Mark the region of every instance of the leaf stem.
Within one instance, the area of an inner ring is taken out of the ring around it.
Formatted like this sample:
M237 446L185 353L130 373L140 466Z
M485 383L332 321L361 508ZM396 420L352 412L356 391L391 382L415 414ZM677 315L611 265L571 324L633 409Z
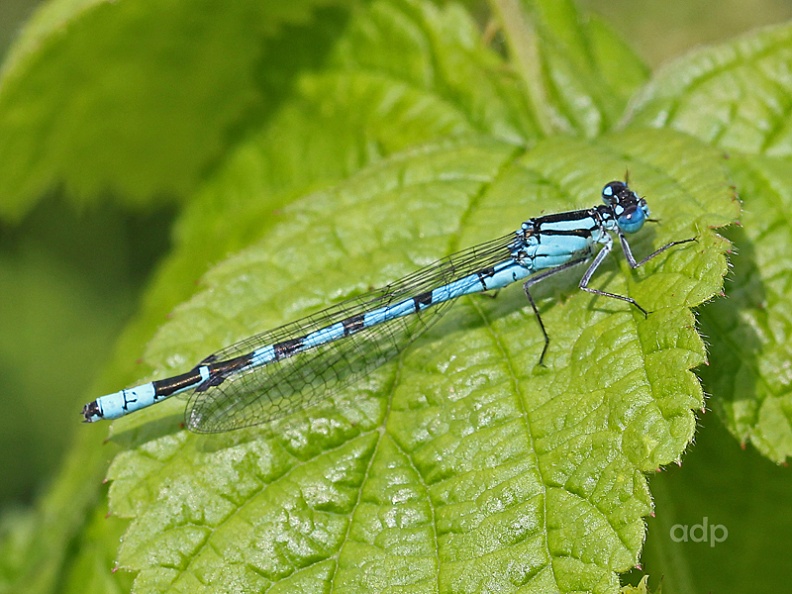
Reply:
M544 74L535 24L520 0L492 0L491 5L501 24L506 43L510 50L515 69L522 81L529 100L533 108L538 125L545 135L551 135L558 130L558 118L554 117L547 97Z

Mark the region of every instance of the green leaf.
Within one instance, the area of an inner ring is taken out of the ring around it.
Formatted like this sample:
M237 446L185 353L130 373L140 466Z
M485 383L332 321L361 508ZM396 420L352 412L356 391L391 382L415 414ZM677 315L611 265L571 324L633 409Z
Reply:
M582 15L573 2L566 0L526 0L519 2L505 1L492 2L499 14L505 37L509 43L515 67L520 74L542 130L547 134L563 132L594 136L612 128L621 116L630 96L647 78L646 68L629 48L599 19Z
M630 586L624 586L621 590L621 594L650 594L648 583L648 576L644 576L636 587ZM659 594L659 589L656 593Z
M789 224L789 214L792 210L792 159L755 158L735 160L731 168L746 205L740 228L730 230L728 234L739 250L727 285L728 301L719 301L702 311L703 330L711 342L710 358L719 365L701 369L702 376L714 395L713 406L723 417L732 433L743 442L750 442L764 455L780 464L792 455L792 383L790 379L789 362L792 358L792 284L789 273L792 263L788 247L792 244L792 228Z
M51 592L58 588L68 592L75 580L69 579L64 567L90 567L95 571L99 564L108 567L113 556L112 550L117 544L123 524L106 518L106 506L102 500L105 493L95 475L95 469L107 453L100 448L90 434L83 433L74 448L64 460L52 487L27 514L4 515L0 543L0 592L23 592L30 594ZM81 577L84 593L87 589L87 581L108 579L105 572L93 575L87 580L85 574ZM122 585L117 581L113 581L116 588ZM113 592L110 588L101 591Z
M792 166L792 127L789 116L789 98L792 93L792 24L762 30L731 42L700 50L670 66L646 87L636 102L632 125L648 124L682 130L730 151L729 169L745 207L741 228L726 232L737 248L732 278L725 288L730 299L717 302L702 312L703 331L711 343L711 367L700 372L713 396L712 406L721 414L730 431L744 443L749 441L770 459L780 463L792 454L792 393L788 363L792 350L790 316L792 305L788 248L792 239L788 215L792 202L788 191Z
M280 99L285 90L266 85L271 79L285 85L301 60L317 62L327 49L314 34L311 54L292 55L289 61L272 60L268 78L257 77L256 66L303 29L342 27L345 12L339 9L327 10L320 26L314 22L317 7L331 2L239 2L230 4L216 0L112 3L90 1L56 0L37 13L8 57L0 83L0 215L18 219L43 192L61 183L70 196L85 202L109 191L133 203L147 203L155 196L182 195L195 189L202 170L228 150L230 133L248 113L267 108Z
M722 252L728 245L708 229L729 222L735 209L717 153L681 135L637 130L589 142L566 139L547 140L526 153L491 140L437 143L395 156L328 191L306 197L283 209L276 224L263 239L217 266L203 280L204 290L177 310L151 343L145 359L161 374L181 369L222 345L394 279L455 249L502 234L529 216L592 205L592 190L627 169L663 223L633 241L639 255L670 240L698 236L698 243L673 250L634 273L621 258L602 267L594 286L631 296L653 312L647 320L627 306L577 291L575 274L536 293L552 340L546 368L536 367L543 340L520 288L504 291L495 299L464 298L433 331L403 355L330 401L268 426L210 437L191 435L177 429L183 403L175 400L114 423L116 439L132 447L117 457L110 470L112 512L132 519L118 558L123 567L138 571L137 589L177 591L236 586L246 590L312 588L331 581L336 588L395 587L479 591L484 587L611 591L618 586L617 574L637 563L651 502L643 473L678 459L696 429L692 410L703 406L700 386L689 370L705 359L690 310L718 290L726 265Z
M686 56L664 68L637 96L632 107L631 123L638 126L669 127L691 134L709 143L733 152L781 157L792 156L792 128L788 114L789 97L792 93L792 72L789 67L792 56L792 24L787 23L748 34L734 41L701 49Z
M686 454L680 468L675 465L652 477L650 482L657 515L647 520L648 536L642 558L643 569L651 575L653 584L657 585L662 575L663 592L770 592L784 590L781 586L787 578L788 542L792 524L792 510L788 504L790 487L789 468L772 464L753 448L743 449L726 430L716 415L705 414L700 419L695 446Z
M133 578L139 590L216 589L269 585L276 591L348 589L459 590L512 589L618 591L618 575L637 561L645 531L642 518L652 509L644 473L679 457L692 434L702 392L689 369L704 357L688 307L707 299L720 287L726 244L707 229L734 220L737 207L725 187L720 155L684 136L643 130L638 124L608 135L645 73L644 67L606 25L581 13L569 2L531 2L529 20L507 20L507 46L490 48L473 18L456 5L406 1L349 5L287 3L48 3L6 64L0 89L0 208L5 217L21 216L45 188L59 183L81 204L103 198L129 205L161 205L180 198L170 253L147 288L140 313L120 339L115 360L100 383L102 391L186 367L223 344L387 282L434 258L509 230L529 216L594 205L603 182L628 172L663 224L647 226L633 241L638 256L669 240L697 234L700 242L672 250L634 272L619 254L606 260L593 285L631 295L654 313L646 321L626 304L580 293L575 273L543 283L536 295L553 340L546 370L534 367L543 341L518 286L494 298L463 299L419 344L334 400L268 427L202 439L177 429L183 403L173 400L115 425L115 444L101 447L102 427L84 427L64 469L43 501L0 542L0 591L126 591ZM104 520L102 479L117 447L111 501L114 519ZM142 367L132 365L168 312L183 303L150 345ZM137 573L109 575L126 519L120 562ZM515 60L523 38L534 44L536 64ZM562 130L593 140L539 139ZM41 408L48 394L29 399Z

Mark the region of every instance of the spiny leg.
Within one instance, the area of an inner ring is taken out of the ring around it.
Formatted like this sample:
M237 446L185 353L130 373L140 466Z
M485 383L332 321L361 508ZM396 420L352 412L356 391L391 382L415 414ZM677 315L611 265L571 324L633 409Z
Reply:
M610 252L612 248L612 242L608 242L602 248L582 278L579 284L579 288L590 293L620 300L631 304L637 308L643 314L645 318L648 317L648 312L632 298L588 287L589 282L594 273L601 264L604 259ZM623 234L619 232L619 237L622 248L630 266L634 269L641 266L653 258L674 246L691 242L696 241L696 238L674 241L667 244L656 250L640 261L635 260L628 242Z
M599 252L579 282L579 288L590 293L620 300L627 302L633 305L647 317L649 313L637 303L633 298L588 287L588 285L594 273L612 250L612 241L608 241ZM630 252L628 260L633 257Z
M673 247L679 245L697 241L697 238L690 238L682 240L673 241L659 248L641 260L636 262L626 237L621 233L618 234L622 249L632 269L634 269L643 265L660 254Z

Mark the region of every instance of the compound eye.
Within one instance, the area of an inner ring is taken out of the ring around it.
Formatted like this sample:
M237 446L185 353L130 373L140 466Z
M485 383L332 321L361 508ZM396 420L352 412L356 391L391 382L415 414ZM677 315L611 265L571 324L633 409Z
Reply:
M602 191L602 199L606 204L611 205L616 203L619 195L627 189L627 185L623 182L619 181L612 181L605 185Z
M646 219L646 212L637 205L626 208L618 217L617 224L621 230L626 233L633 233L638 231L643 225Z

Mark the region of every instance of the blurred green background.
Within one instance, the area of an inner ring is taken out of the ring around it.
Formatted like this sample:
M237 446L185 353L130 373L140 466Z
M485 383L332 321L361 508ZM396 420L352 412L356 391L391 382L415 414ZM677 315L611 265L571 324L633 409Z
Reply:
M81 404L95 396L92 384L101 367L110 359L115 337L133 313L148 278L168 246L173 211L132 212L109 206L78 211L54 188L20 224L0 223L0 405L0 448L4 480L0 485L0 506L28 505L53 476L75 432L86 429L78 423ZM756 27L792 19L792 0L758 0L753 2L689 0L647 2L580 0L580 5L603 16L653 68L695 46L725 39ZM0 0L0 57L39 2L27 0Z
M161 254L166 251L173 212L133 212L118 209L110 200L96 202L102 206L77 212L73 202L68 203L56 187L18 224L0 220L0 405L0 450L2 475L6 480L0 481L0 505L3 509L31 503L53 478L75 432L85 429L80 423L80 404L89 393L94 377L110 357L116 336L133 312L148 277ZM0 0L0 56L4 55L17 32L39 3L28 0Z

